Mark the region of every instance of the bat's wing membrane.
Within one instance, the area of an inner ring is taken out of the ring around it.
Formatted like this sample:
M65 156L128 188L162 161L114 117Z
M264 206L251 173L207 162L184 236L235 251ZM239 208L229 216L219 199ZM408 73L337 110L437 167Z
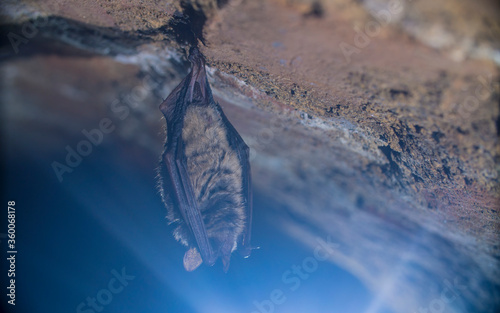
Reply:
M249 154L249 148L238 133L234 127L229 121L223 112L219 105L217 105L220 114L227 129L227 138L230 144L237 153L242 169L242 180L243 191L242 193L244 198L246 214L245 229L240 241L238 250L242 256L247 257L251 254L252 247L250 243L251 237L252 214L253 208L252 200L251 177Z
M210 265L215 264L215 256L211 247L202 216L200 211L198 205L187 169L186 160L182 138L182 120L188 99L188 92L192 83L193 75L192 71L171 93L160 106L160 109L163 113L167 121L167 133L168 139L172 144L169 145L163 157L163 161L166 167L172 183L172 195L176 202L183 219L192 233L195 239L201 254L203 261ZM193 250L189 250L189 259L197 254Z
M203 261L212 266L215 261L215 257L211 247L201 213L198 207L189 176L187 171L186 160L183 154L182 143L179 139L178 144L171 150L175 151L168 151L164 154L163 161L166 167L172 182L174 196L177 201L179 210L188 227L192 232L198 245Z

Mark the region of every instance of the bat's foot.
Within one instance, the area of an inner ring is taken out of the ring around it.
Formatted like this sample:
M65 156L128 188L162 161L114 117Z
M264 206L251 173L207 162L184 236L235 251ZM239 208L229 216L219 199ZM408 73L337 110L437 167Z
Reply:
M248 258L250 255L252 250L256 250L261 248L258 246L246 246L244 247L240 247L238 250L241 256L245 257L243 258Z
M207 95L210 91L207 92L207 89L210 89L206 80L205 61L203 56L196 47L192 47L190 51L189 59L193 65L190 78L188 91L186 95L187 99L190 101L198 100L199 101L207 100Z
M199 50L198 47L195 46L190 48L189 55L188 59L193 63L197 62L201 60L203 60L203 56Z

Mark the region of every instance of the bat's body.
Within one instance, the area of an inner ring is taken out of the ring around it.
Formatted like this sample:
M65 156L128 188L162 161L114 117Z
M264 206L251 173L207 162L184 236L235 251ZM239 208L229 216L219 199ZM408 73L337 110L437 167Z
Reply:
M197 49L192 49L190 59L193 64L193 70L172 92L160 106L167 123L167 139L160 166L160 186L163 200L167 208L169 222L178 224L174 231L174 237L189 248L184 257L184 267L190 271L198 267L202 261L211 266L220 256L224 266L224 271L228 269L231 254L237 247L246 258L250 253L250 234L252 207L251 199L249 149L225 116L220 107L214 100L206 76L204 59Z

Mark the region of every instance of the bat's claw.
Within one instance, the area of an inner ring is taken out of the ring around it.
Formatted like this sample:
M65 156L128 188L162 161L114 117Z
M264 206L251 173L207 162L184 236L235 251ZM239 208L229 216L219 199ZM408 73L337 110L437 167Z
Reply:
M203 56L197 47L191 47L189 52L189 56L188 58L190 62L194 64L199 62L203 62L204 64L204 58Z
M252 250L256 250L261 248L258 246L246 246L238 249L240 253L240 255L244 257L244 258L248 258L250 255Z

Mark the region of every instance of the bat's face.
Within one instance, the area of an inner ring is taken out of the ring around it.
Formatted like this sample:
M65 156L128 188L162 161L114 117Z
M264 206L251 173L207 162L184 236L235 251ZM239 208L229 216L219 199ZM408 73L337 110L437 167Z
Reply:
M167 121L167 139L160 169L162 194L168 213L167 218L178 225L173 235L190 249L184 255L184 265L187 271L196 269L202 262L212 266L218 258L222 259L225 271L227 270L232 252L240 245L247 256L250 249L249 243L250 235L251 210L250 171L248 160L248 148L225 116L218 104L213 100L211 90L206 78L203 57L196 51L189 57L193 64L193 70L169 96L160 107Z

